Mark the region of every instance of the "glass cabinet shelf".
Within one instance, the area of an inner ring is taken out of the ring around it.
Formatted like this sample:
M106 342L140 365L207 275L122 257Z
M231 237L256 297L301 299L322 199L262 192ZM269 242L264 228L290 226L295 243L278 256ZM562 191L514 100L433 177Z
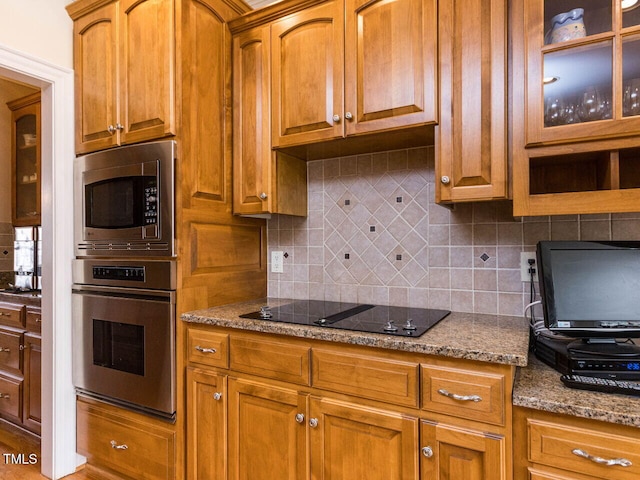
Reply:
M640 8L629 0L584 0L578 3L566 0L537 0L524 3L533 33L526 38L526 62L528 85L526 92L527 124L527 145L563 143L599 138L628 137L640 130Z

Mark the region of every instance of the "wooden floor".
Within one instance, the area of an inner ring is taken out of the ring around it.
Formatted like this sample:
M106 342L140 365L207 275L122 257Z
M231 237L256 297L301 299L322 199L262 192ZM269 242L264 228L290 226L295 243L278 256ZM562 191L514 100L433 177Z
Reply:
M40 440L36 437L3 422L0 425L0 480L39 480L48 478L40 474ZM64 478L71 480L85 480L90 478L82 471Z

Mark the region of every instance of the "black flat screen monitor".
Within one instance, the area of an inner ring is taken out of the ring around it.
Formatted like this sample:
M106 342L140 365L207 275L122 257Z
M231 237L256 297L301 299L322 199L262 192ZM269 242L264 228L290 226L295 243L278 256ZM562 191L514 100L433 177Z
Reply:
M537 244L537 262L545 325L549 330L569 336L601 342L640 337L640 242L629 241L543 241Z

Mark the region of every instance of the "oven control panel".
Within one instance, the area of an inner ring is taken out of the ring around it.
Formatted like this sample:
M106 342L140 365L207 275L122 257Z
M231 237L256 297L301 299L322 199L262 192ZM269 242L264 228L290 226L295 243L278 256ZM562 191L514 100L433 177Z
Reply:
M93 279L108 280L120 280L145 282L145 268L136 266L93 266Z

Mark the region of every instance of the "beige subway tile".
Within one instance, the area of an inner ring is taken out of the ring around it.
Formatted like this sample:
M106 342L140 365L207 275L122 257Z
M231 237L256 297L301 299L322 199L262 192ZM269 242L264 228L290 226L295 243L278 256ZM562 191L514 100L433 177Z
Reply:
M598 220L586 221L580 220L580 240L611 240L611 223L606 220Z
M461 268L452 268L450 273L451 279L451 289L469 290L473 290L473 280L474 276L473 273L473 269Z
M474 313L497 314L497 292L492 292L474 291Z
M465 290L451 290L451 310L455 312L466 312L473 313L473 292Z
M523 295L518 293L504 293L502 292L498 294L498 314L502 315L523 316L523 310L524 306Z
M498 233L498 245L522 245L523 239L523 225L520 223L501 223L497 225Z
M492 269L474 269L474 290L479 291L497 291L497 277L496 270Z
M612 222L612 239L617 240L640 240L640 219L614 219Z
M473 247L469 246L451 246L450 249L450 267L465 267L469 268L473 266Z
M473 229L473 241L474 245L496 245L497 241L497 224L474 224Z
M563 241L579 240L580 236L580 230L578 221L565 221L561 222L557 221L552 221L551 226L551 240L565 240Z
M499 292L507 292L511 293L522 292L522 283L520 274L520 270L512 269L497 269L497 279L498 281L497 286Z

